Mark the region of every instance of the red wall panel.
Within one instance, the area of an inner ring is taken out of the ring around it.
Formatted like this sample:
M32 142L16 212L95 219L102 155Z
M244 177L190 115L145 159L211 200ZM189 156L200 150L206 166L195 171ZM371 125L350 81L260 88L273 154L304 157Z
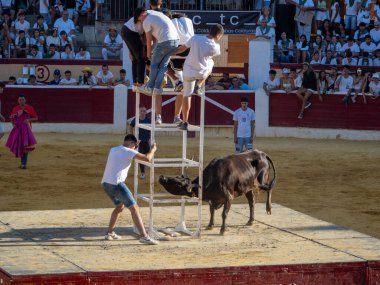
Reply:
M39 122L44 123L113 123L114 95L114 91L109 89L101 88L94 88L91 90L84 88L73 88L43 87L41 88L5 88L4 92L1 96L2 106L2 114L8 119L13 107L18 104L17 99L19 94L24 94L27 100L27 103L33 106L38 114Z
M323 102L319 102L317 94L311 97L312 106L305 111L304 118L301 120L297 118L301 107L301 101L297 99L295 94L275 93L271 93L269 103L269 125L283 127L299 127L322 128L341 129L364 130L380 130L380 100L373 100L367 96L367 104L363 104L362 97L360 96L357 103L349 103L347 107L342 101L343 96L339 94L333 94L324 97Z

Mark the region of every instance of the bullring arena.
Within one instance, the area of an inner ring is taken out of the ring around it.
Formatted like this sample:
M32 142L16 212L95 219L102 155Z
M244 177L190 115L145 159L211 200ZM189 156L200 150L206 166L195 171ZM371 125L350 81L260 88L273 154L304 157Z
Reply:
M161 241L158 246L141 245L136 238L129 215L125 212L118 224L118 233L124 237L119 241L104 241L112 205L99 185L109 149L120 144L124 134L126 121L134 116L134 93L118 86L113 90L97 87L90 90L78 87L57 90L47 87L11 87L4 90L2 113L7 114L20 92L27 94L28 102L33 103L40 115L40 122L33 125L39 145L30 157L28 170L18 169L18 162L5 148L1 146L0 181L0 284L380 284L380 236L379 219L380 185L376 171L380 159L378 114L379 102L346 108L341 103L341 94L332 95L322 103L313 97L313 108L302 122L296 120L298 104L293 94L272 94L268 98L262 91L234 93L207 92L205 154L205 166L212 158L233 153L231 110L238 108L240 96L247 96L258 117L255 147L268 153L274 161L278 172L278 180L273 192L273 205L272 215L265 214L265 193L257 192L256 220L252 226L245 226L249 215L245 197L234 200L227 222L229 227L224 236L219 235L222 210L216 211L216 227L210 231L202 230L201 238L185 240ZM157 138L158 157L180 157L181 137L160 134ZM180 209L178 205L155 207L155 224L161 227L170 227L179 222ZM191 230L196 227L197 215L196 206L186 206L186 224ZM190 136L187 157L198 158L198 140ZM160 194L165 192L157 183L158 174L179 175L181 170L161 169L156 171L155 188ZM208 206L203 204L202 229L206 226L209 217ZM163 120L169 119L173 111L173 102L166 104ZM148 193L149 183L148 179L139 181L140 192ZM147 223L149 213L145 203L141 203L142 218ZM362 125L363 110L367 112L368 124ZM197 124L197 107L190 119ZM126 185L133 185L132 168ZM196 177L196 171L189 168L189 176ZM252 83L254 87L261 78L257 75ZM145 97L142 102L149 106L150 99ZM260 63L250 62L250 70Z

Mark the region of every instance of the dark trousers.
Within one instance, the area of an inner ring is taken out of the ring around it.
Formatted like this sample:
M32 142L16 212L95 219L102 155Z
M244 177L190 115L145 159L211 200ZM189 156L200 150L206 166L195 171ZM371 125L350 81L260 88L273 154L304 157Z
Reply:
M21 164L22 166L26 166L27 165L28 155L26 152L21 158Z
M150 146L149 142L145 141L140 141L138 148L138 151L143 154L147 154L150 150ZM145 166L143 164L139 164L140 169L141 173L145 173Z
M143 45L139 34L130 30L130 29L125 26L123 26L121 31L121 35L129 50L132 55L132 73L133 81L142 84L144 83L145 69L145 60L143 54Z

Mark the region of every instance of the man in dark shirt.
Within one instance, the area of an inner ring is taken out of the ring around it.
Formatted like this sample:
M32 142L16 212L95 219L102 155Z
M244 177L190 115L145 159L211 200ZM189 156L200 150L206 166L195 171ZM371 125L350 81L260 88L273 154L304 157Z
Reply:
M307 109L311 106L311 102L307 100L313 95L313 94L317 89L317 79L315 74L312 68L309 63L305 62L303 65L302 73L303 75L302 86L297 90L296 94L297 96L302 102L301 110L298 116L298 119L303 119L305 109Z
M53 80L48 83L48 85L59 85L59 83L61 79L61 73L59 69L55 69L53 75Z
M143 154L147 154L150 150L151 149L150 142L150 136L151 132L147 130L140 128L139 129L139 133L138 138L139 140L138 151ZM147 111L145 106L141 106L139 109L140 113L139 114L139 123L142 124L151 124L151 118L146 116ZM145 178L145 166L142 164L140 164L140 178L143 179ZM135 119L133 119L130 124L131 128L132 128L131 133L135 133L134 130L136 124Z

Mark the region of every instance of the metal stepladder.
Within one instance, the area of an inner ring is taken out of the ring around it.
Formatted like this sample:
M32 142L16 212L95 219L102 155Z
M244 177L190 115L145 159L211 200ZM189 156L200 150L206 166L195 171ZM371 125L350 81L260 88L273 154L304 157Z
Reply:
M134 165L134 196L137 202L139 200L149 203L149 221L148 234L152 237L158 240L177 240L200 237L201 236L202 216L202 187L199 188L198 197L178 196L174 196L169 193L155 193L154 188L155 172L155 168L181 168L183 174L185 168L191 167L198 168L199 172L199 185L203 185L204 130L205 94L200 95L200 126L189 125L187 130L199 132L199 161L187 158L187 131L182 131L174 124L165 124L155 125L156 112L155 107L156 96L152 96L151 120L151 124L140 124L139 119L140 92L136 91L135 130L136 137L138 137L139 128L151 131L151 143L155 143L155 135L156 131L176 132L182 132L182 158L159 158L155 157L149 162L135 160ZM181 206L181 212L180 221L178 225L174 227L174 230L163 228L158 229L154 225L154 204L174 204L178 202ZM187 229L185 221L185 209L186 203L197 204L198 214L198 218L196 230L192 232ZM150 168L149 180L150 184L148 194L138 192L138 164L142 164ZM179 95L175 92L169 91L164 92L161 96L170 95ZM180 236L177 232L182 232L186 236Z

